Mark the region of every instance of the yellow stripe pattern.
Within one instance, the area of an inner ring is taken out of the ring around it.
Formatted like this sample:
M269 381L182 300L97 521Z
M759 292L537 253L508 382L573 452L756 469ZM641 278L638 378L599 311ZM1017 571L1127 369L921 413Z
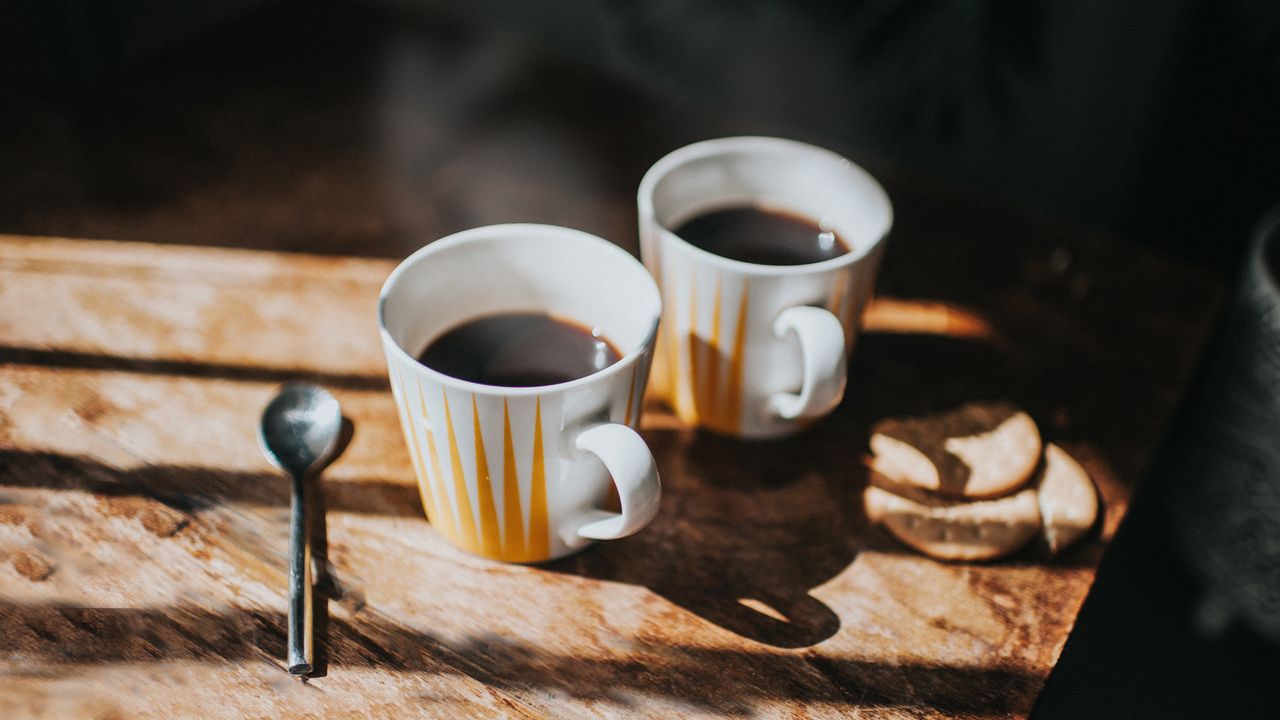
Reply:
M743 369L746 340L746 326L749 303L749 283L743 278L731 344L725 342L723 330L723 315L724 291L721 281L717 275L712 302L711 323L705 335L699 324L696 279L690 279L689 318L681 380L677 383L671 401L678 416L687 424L698 424L718 432L735 433L741 430L743 399ZM668 343L669 365L674 367L680 364L670 355L679 355L676 343ZM674 327L673 317L664 323Z
M431 424L428 414L423 391L419 383L418 390L430 463L430 477L439 479L430 483L435 507L439 508L439 523L435 525L439 531L449 537L456 536L456 528L455 512L448 493L443 484L440 458L431 428ZM420 480L429 476L425 473L419 475Z
M391 380L398 391L397 408L402 420L402 426L410 453L414 469L419 479L425 477L425 468L417 436L411 424L407 398L404 389L393 363L390 367ZM419 487L420 495L424 510L428 517L429 523L436 524L440 516L439 509L429 491L428 483L419 481Z
M848 284L842 277L837 277L831 300L827 308L829 311L839 319L843 319L843 305Z
M476 473L479 509L479 531L482 554L492 557L500 557L503 549L492 490L492 480L489 472L479 416L479 412L476 398L473 393L472 398L473 424L473 432L476 460Z
M857 319L853 317L859 298L853 290L854 280L838 275L831 302L828 308L831 313L836 316L844 329L847 349L852 347L854 332L858 323Z
M503 451L503 474L504 482L503 493L504 523L503 542L504 554L510 555L514 559L525 559L527 554L522 510L520 502L515 455L508 404L504 398L503 413L504 430Z
M632 421L632 410L635 403L635 386L637 373L638 363L633 363L627 395L627 403L624 415L624 423L630 426L635 426Z
M535 406L535 414L529 522L528 553L531 560L535 557L546 557L549 552L549 522L547 510L546 477L543 449L542 423L539 399Z
M441 392L443 400L454 492L454 498L457 511L457 542L464 548L474 552L479 551L476 525L458 445L447 394L442 387Z
M416 384L422 423L420 430L412 421L406 384L402 375L393 369L391 380L399 391L398 408L403 420L408 447L419 482L419 491L428 520L439 533L455 545L482 556L510 562L535 562L547 559L551 556L541 404L536 398L530 478L530 498L528 516L522 511L519 480L509 406L503 399L503 450L501 499L502 519L498 517L494 488L495 480L490 471L481 425L477 398L473 393L471 403L476 489L474 506L462 460L462 451L447 393L441 389L452 493L450 497L422 384Z

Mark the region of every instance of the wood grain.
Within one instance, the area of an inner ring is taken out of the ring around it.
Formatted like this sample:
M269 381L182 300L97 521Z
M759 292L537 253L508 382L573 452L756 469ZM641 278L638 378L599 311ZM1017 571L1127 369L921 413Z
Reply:
M969 226L923 227L892 241L881 287L889 299L874 306L852 362L849 395L834 415L792 441L748 444L694 434L657 406L647 408L642 430L659 461L665 492L659 518L640 534L543 566L504 565L467 555L444 542L424 520L383 371L374 318L376 293L391 264L387 261L0 236L0 538L0 717L717 717L1024 717L1061 649L1102 555L1195 359L1217 302L1214 283L1164 260L1066 235L982 245L983 220ZM947 565L910 554L865 521L858 503L868 428L874 419L990 397L1027 407L1051 440L1078 457L1103 490L1107 515L1098 537L1053 562L1031 550L1002 565ZM259 412L280 381L307 376L332 385L352 426L348 446L318 486L317 554L322 564L318 649L322 676L299 684L283 670L287 484L263 460L254 435Z

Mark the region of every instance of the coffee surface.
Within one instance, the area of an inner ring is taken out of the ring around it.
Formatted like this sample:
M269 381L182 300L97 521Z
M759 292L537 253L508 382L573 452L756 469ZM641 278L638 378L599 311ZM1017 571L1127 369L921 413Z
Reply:
M695 216L674 230L676 234L691 244L720 256L744 262L767 265L797 265L819 262L849 253L849 246L835 232L804 216L752 206L739 206L715 210Z
M490 385L516 387L552 385L581 378L608 367L620 358L620 353L607 339L580 325L543 313L528 312L495 314L467 321L453 327L431 341L417 358L421 363L441 373L463 380Z

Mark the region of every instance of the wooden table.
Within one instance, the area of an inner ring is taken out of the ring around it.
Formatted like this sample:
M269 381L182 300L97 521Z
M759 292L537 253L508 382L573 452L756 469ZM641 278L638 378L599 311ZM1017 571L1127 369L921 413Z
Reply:
M665 490L660 517L642 533L542 567L504 565L471 556L448 545L424 519L382 365L373 312L390 261L0 235L0 701L0 717L659 717L1024 717L1059 654L1106 546L1175 404L1214 314L1216 285L1179 265L1013 215L960 212L898 195L899 222L841 408L807 434L786 442L743 444L695 435L657 407L647 407L643 433L658 457ZM882 415L932 410L987 397L1019 402L1091 472L1106 501L1101 536L1053 561L1033 550L994 565L945 565L912 554L866 523L858 502L869 423ZM320 486L316 553L328 569L318 607L319 677L299 683L283 670L287 482L268 467L255 439L257 417L280 381L310 376L336 390L354 432Z

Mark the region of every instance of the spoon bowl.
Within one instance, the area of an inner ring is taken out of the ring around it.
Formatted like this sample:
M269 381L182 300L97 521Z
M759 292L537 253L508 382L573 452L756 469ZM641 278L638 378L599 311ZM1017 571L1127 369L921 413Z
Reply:
M263 412L260 427L260 439L265 453L270 461L289 474L305 474L330 456L337 445L342 425L342 415L338 401L332 394L323 388L308 382L292 382L283 386Z

